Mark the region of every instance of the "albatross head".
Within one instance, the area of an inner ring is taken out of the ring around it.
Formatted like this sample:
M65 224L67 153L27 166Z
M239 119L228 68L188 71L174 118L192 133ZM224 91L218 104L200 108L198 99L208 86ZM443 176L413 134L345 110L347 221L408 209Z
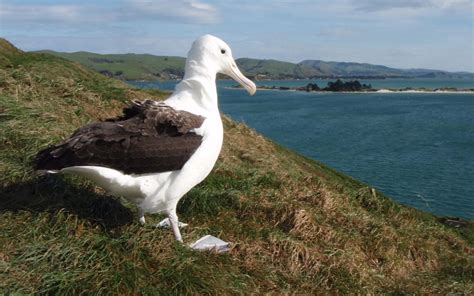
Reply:
M197 39L193 44L188 54L186 68L186 72L188 72L188 68L204 67L206 71L211 71L215 74L220 73L227 75L231 77L240 84L252 95L256 92L256 87L254 83L243 75L235 63L230 47L222 40L212 35L204 35Z

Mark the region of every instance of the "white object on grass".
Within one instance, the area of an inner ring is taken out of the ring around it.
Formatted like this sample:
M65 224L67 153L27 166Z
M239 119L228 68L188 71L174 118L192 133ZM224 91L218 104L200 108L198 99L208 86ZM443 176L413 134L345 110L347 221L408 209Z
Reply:
M192 248L198 250L214 250L218 252L219 253L228 252L230 249L230 243L222 240L218 238L211 235L206 235L189 246Z

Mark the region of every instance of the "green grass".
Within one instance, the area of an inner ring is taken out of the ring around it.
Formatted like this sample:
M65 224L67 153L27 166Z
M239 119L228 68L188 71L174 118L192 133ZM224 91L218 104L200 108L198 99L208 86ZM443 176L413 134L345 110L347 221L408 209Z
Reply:
M178 216L190 226L182 230L184 239L188 244L205 234L211 234L233 243L232 250L226 254L194 251L176 242L171 231L157 229L151 226L163 217L156 215L147 215L147 226L141 226L136 219L136 209L123 199L109 196L88 181L75 177L58 175L36 176L31 168L31 157L42 147L60 140L82 124L117 115L126 100L150 98L160 99L167 95L158 91L141 91L102 76L61 58L40 54L19 52L5 43L0 44L0 113L0 294L141 294L145 295L224 294L474 294L474 254L472 236L472 222L460 221L458 227L431 215L397 204L379 192L373 192L368 185L348 177L316 161L308 159L271 142L251 129L224 116L225 136L223 149L215 168L209 177L185 196L178 205Z
M168 75L171 73L179 76L184 73L184 67L185 59L181 57L165 56L156 56L148 54L99 54L88 52L77 52L71 53L47 51L42 51L47 53L80 63L85 66L98 72L102 72L115 77L125 80L143 80L172 79L176 77Z
M270 60L255 59L245 58L241 58L236 61L240 69L241 69L248 75L265 75L266 78L281 79L290 78L305 78L313 76L317 76L321 73L314 69L305 66L301 66L298 64L268 59Z

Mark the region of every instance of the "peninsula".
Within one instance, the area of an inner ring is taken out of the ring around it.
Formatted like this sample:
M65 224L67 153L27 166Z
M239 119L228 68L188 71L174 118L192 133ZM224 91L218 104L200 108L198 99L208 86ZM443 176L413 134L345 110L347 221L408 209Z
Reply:
M470 92L474 92L474 88L462 89L450 87L437 88L433 89L423 87L417 88L408 87L402 88L385 88L381 89L373 88L371 84L367 84L361 83L357 80L344 81L338 78L335 82L329 81L325 87L320 87L316 82L308 84L304 86L287 86L265 85L256 86L258 90L264 90L296 91L315 92L377 92L381 93L400 92ZM241 85L234 85L230 88L241 88Z

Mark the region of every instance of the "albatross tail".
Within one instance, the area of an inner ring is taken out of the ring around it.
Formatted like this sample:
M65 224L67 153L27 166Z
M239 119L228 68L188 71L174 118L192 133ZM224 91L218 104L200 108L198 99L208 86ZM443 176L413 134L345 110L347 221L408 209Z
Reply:
M104 167L94 166L71 166L73 167L68 167L61 170L58 172L73 173L82 176L92 181L110 193L117 194L127 197L132 196L137 197L142 195L139 182L137 182L137 179L130 175L124 174L120 171Z

